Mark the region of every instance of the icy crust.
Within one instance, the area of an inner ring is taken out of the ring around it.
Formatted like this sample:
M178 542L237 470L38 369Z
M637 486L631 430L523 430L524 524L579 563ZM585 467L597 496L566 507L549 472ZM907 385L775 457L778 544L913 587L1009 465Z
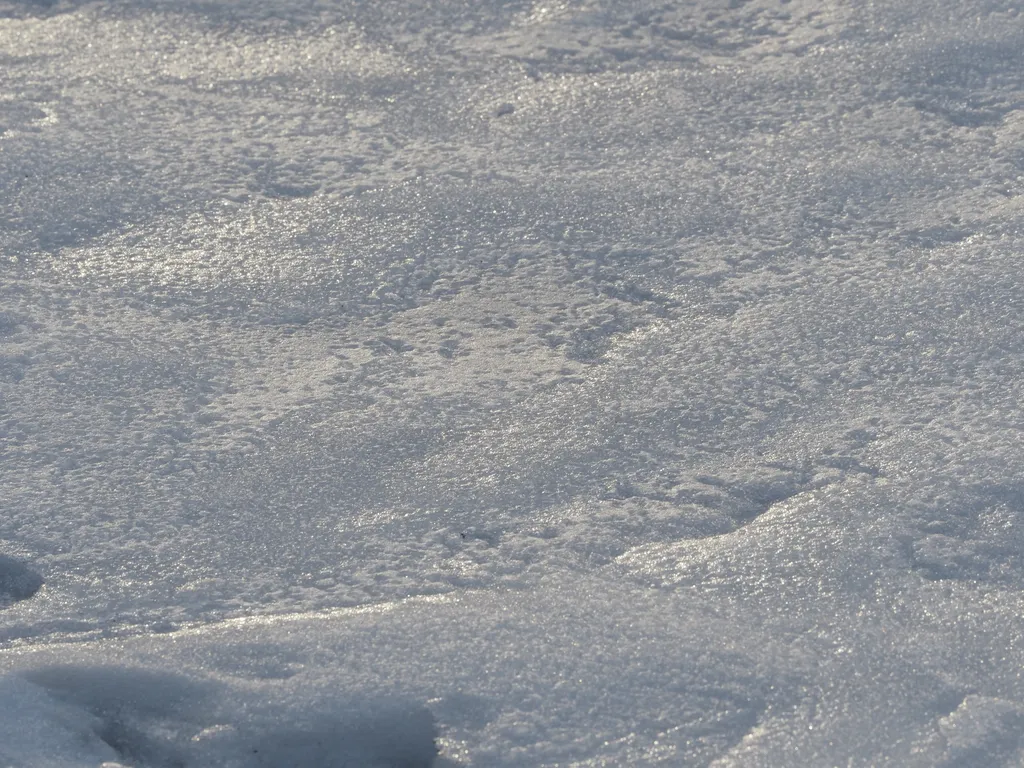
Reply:
M443 759L465 765L1020 765L1023 564L1024 190L1024 19L1011 2L585 1L42 2L0 1L0 538L21 561L0 560L0 751L14 765L126 763L147 766L429 762L434 721Z
M556 578L531 591L484 591L446 598L414 599L369 610L235 620L153 637L29 648L4 656L3 697L14 717L10 741L0 741L0 755L18 765L45 765L46 750L67 750L68 765L96 765L101 758L139 767L284 765L439 766L656 765L769 766L804 764L1013 766L1024 756L1018 737L1024 692L1015 670L1024 657L1006 616L1020 606L1011 596L985 596L965 585L917 592L913 605L903 599L915 586L914 574L893 569L889 533L856 520L862 535L842 524L862 512L853 498L840 508L838 532L810 522L791 531L785 516L765 519L760 543L748 536L732 550L751 561L774 547L769 573L741 572L735 591L657 590L598 572L589 577ZM35 725L18 726L22 711Z
M435 732L443 756L434 765L546 765L585 758L640 765L656 757L683 764L703 764L730 747L771 708L788 704L793 694L794 664L780 662L789 653L764 637L729 637L728 626L704 606L691 606L641 590L567 581L530 594L478 594L452 600L409 601L381 610L326 616L267 617L119 643L117 651L101 642L34 649L13 665L21 671L5 679L9 698L29 698L59 732L49 743L65 743L78 734L92 745L82 765L109 746L118 761L142 767L167 765L225 765L408 766L431 765ZM37 766L40 753L31 739L17 739L1 747ZM285 667L271 670L263 666L270 659Z

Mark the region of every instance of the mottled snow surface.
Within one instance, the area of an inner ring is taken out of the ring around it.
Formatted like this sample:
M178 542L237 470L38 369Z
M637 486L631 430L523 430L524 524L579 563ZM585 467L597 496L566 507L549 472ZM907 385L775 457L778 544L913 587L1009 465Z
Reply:
M1024 761L1024 11L1015 0L0 0L0 768L680 766L1020 766Z

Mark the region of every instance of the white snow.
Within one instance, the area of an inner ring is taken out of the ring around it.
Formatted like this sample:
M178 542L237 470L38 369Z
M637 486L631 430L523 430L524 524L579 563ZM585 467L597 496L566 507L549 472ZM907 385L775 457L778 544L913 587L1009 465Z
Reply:
M337 766L1012 766L1024 763L1024 440L1024 17L1012 1L863 1L378 0L0 0L0 767Z

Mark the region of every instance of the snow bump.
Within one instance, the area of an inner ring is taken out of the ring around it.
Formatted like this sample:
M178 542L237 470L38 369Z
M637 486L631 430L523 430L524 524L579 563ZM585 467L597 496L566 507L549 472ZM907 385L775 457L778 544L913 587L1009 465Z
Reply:
M29 598L35 595L44 583L42 576L21 562L8 556L0 555L0 606Z

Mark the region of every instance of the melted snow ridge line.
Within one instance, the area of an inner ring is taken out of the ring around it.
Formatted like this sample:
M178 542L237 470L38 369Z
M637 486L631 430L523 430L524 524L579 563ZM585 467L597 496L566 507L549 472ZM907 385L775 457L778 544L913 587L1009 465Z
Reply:
M0 654L32 647L52 647L62 645L76 645L97 640L125 639L156 635L169 637L195 635L222 628L241 627L265 627L294 622L335 619L346 616L381 614L389 612L407 604L440 604L453 601L453 595L447 594L412 596L396 600L356 606L330 608L311 611L273 613L230 617L205 621L182 622L171 629L164 629L165 625L140 624L125 623L102 627L91 625L78 629L56 630L46 634L32 634L28 632L5 641L0 641Z

